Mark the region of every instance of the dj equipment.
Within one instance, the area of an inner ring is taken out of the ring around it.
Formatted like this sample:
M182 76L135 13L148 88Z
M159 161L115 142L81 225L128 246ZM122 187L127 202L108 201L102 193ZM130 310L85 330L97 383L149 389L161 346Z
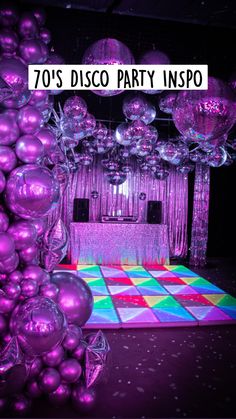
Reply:
M108 216L104 215L103 217L102 215L102 223L137 223L138 221L138 217L134 216Z
M89 220L89 199L81 198L76 198L74 199L73 212L73 221L76 222L88 222Z
M151 224L161 224L162 222L162 201L148 201L147 212L147 222Z

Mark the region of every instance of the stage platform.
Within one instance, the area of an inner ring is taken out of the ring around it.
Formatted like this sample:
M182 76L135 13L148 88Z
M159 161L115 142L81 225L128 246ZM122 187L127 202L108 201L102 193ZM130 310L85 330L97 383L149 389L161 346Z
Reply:
M57 270L63 270L72 272L81 277L90 286L94 299L94 307L93 312L85 328L111 328L131 328L197 326L236 323L236 299L223 291L215 285L201 277L183 265L157 265L146 268L142 266L66 265L59 265Z

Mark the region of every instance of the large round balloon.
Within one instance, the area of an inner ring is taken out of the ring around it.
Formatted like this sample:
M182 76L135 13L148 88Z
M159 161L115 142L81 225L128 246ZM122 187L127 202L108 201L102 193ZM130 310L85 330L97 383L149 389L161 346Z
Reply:
M55 302L47 298L41 297L35 297L27 300L17 306L13 313L10 324L12 334L17 336L23 351L30 355L41 355L51 350L59 344L63 339L65 335L67 325L66 318L64 314Z
M228 132L234 124L236 119L235 106L235 97L233 92L227 84L220 80L210 77L208 80L208 90L197 90L193 91L189 90L179 92L178 96L176 100L173 112L173 120L177 129L186 137L190 138L194 141L199 143L219 137Z
M59 200L59 184L49 169L30 164L21 166L12 171L7 181L5 199L7 205L13 213L25 219L33 219L46 216L51 210L55 208Z
M73 323L79 326L83 326L87 321L92 313L93 305L93 297L90 289L86 283L80 278L73 274L66 272L58 272L51 275L51 281L57 285L59 289L57 300L58 305L63 311L66 315L68 323Z
M115 39L110 38L106 38L95 42L86 50L82 60L82 64L100 65L115 64L120 64L118 65L127 64L134 64L134 58L131 52L127 46L121 42ZM103 96L112 96L117 95L123 92L123 90L94 90L93 92L98 95Z
M1 103L4 106L8 108L19 108L25 105L29 101L30 97L30 92L28 89L28 74L27 67L19 57L7 57L3 56L0 60L0 77L5 81L12 91L12 95Z

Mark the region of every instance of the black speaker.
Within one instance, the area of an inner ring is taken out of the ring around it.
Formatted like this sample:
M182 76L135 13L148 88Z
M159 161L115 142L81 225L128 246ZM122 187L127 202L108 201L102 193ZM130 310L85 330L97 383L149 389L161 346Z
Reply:
M162 201L148 201L147 214L147 222L153 224L161 224L162 220Z
M89 220L89 199L80 198L76 198L74 199L73 214L73 221L76 222L88 222Z

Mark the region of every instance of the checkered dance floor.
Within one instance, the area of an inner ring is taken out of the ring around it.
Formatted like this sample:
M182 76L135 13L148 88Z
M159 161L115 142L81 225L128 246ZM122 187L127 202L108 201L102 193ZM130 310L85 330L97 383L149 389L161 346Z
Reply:
M146 268L142 266L108 266L86 265L61 265L56 269L69 271L75 273L86 281L90 287L94 297L94 307L92 315L87 323L85 328L122 328L155 327L206 325L236 323L236 299L208 281L202 278L184 266L176 265L155 266Z

